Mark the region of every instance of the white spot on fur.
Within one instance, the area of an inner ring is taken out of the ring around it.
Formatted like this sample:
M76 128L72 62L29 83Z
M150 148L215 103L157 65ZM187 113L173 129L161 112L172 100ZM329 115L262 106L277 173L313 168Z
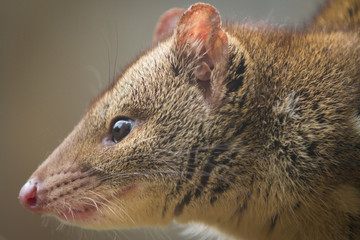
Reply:
M296 109L300 100L299 97L295 97L295 93L292 92L288 94L288 95L285 99L277 101L273 108L274 113L279 114L286 114L288 117L293 118L299 118L300 116L296 111Z
M354 126L355 130L357 133L358 134L360 135L360 116L358 114L354 114L353 121Z

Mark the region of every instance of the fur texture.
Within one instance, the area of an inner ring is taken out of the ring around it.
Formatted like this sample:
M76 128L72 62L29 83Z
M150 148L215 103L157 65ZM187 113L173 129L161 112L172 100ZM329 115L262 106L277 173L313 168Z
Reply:
M81 121L64 141L34 173L30 179L37 181L38 213L55 215L67 222L85 227L102 229L152 225L166 225L174 220L181 223L198 222L216 228L230 237L248 239L360 239L360 144L359 125L360 81L359 0L337 0L329 2L306 30L298 32L269 26L245 24L220 25L217 12L209 5L195 5L183 14L174 34L162 41L132 64L113 85L95 100ZM123 140L113 145L104 145L102 140L110 134L114 118L126 116L136 121L133 129ZM204 24L208 30L197 35L197 24ZM203 18L189 18L191 11L199 11ZM189 26L184 28L183 21Z

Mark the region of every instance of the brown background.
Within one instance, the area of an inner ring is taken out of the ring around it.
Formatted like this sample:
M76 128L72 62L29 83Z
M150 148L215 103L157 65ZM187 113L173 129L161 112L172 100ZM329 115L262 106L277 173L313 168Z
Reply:
M31 173L62 140L80 119L89 103L122 69L151 44L153 29L159 16L166 10L172 7L188 7L192 1L158 0L141 2L137 0L125 1L110 1L90 0L86 1L62 0L0 0L0 182L0 240L41 239L114 239L117 235L117 239L178 239L171 230L158 235L159 230L151 231L142 230L133 232L111 232L99 233L81 230L73 227L65 227L58 232L59 222L50 218L44 218L31 214L21 207L17 200L18 192ZM220 0L208 1L217 7L223 18L234 21L247 19L252 21L265 20L275 23L300 24L311 17L324 0L234 0L230 1Z

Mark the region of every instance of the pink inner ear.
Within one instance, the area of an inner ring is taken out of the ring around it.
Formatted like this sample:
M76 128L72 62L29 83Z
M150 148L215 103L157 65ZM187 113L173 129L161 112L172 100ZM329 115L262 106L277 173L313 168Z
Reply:
M156 44L161 41L172 35L177 24L180 18L184 11L183 9L175 8L173 8L164 13L160 18L155 29L153 40L153 43Z
M199 80L210 80L211 70L218 64L226 61L228 54L228 41L226 33L221 28L221 22L219 14L215 8L207 4L200 3L192 6L185 12L179 21L176 32L177 42L178 46L184 46L187 44L194 45L194 43L199 43L200 47L200 52L193 54L199 54L202 58L198 64L198 68L195 73ZM196 49L192 50L196 52Z
M219 25L220 19L216 9L209 5L205 4L197 4L190 7L184 14L181 18L179 22L178 29L179 29L178 33L178 44L184 44L184 42L193 42L197 40L203 43L205 43L208 36L211 32L213 28L216 28L216 25Z
M228 38L226 33L221 28L221 22L219 13L215 8L207 4L200 3L191 6L181 17L176 28L176 46L181 54L189 60L194 60L195 66L194 74L198 81L198 87L202 90L205 99L208 103L212 104L220 100L225 86L224 81L225 77L223 74L225 71L228 58ZM217 70L217 74L212 74L215 67Z

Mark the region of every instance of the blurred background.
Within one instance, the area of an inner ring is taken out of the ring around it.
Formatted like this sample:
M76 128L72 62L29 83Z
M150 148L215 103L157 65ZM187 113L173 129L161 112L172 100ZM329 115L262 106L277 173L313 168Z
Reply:
M0 179L0 240L47 239L180 239L178 230L168 229L164 231L139 229L135 231L105 232L84 231L74 227L62 227L56 219L39 217L28 212L19 205L17 198L20 188L35 169L66 136L80 119L89 104L119 73L128 64L151 45L153 30L160 15L169 8L176 7L186 8L195 1L157 0L143 2L136 0L129 1L67 0L0 0ZM238 21L264 21L301 27L304 22L312 17L324 0L213 0L208 2L214 5L220 12L223 20Z

